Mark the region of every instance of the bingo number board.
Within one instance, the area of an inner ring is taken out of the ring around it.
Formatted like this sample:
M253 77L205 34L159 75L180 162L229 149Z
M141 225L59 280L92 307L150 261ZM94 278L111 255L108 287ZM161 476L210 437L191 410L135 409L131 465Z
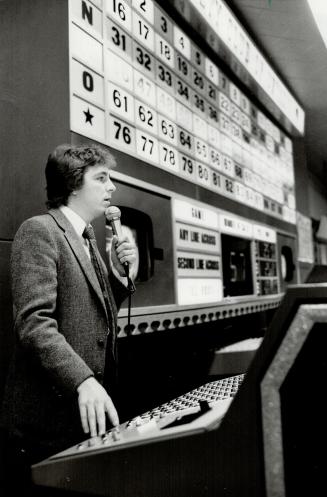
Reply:
M71 130L142 160L151 167L157 167L217 193L291 223L295 223L295 207L292 141L261 112L248 99L205 54L153 0L69 0L70 97Z

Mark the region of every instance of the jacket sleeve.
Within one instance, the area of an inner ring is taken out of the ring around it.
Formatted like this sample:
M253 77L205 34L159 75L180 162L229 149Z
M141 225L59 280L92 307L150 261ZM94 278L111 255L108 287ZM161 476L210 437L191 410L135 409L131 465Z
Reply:
M50 231L44 224L35 217L24 222L19 229L13 241L11 263L12 289L15 317L15 330L19 345L32 361L37 361L56 384L64 391L68 393L74 392L79 384L87 378L93 375L92 371L83 360L73 349L58 329L58 324L56 318L58 249Z

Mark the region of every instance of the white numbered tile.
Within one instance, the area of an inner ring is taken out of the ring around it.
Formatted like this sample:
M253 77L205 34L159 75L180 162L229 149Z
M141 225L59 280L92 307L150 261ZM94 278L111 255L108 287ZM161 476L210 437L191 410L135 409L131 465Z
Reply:
M247 179L249 186L250 186L256 190L264 193L268 193L269 187L269 182L268 182L261 176L253 172L251 172L251 176Z
M245 168L243 169L244 181L245 185L250 186L255 186L255 183L253 179L253 172L247 168Z
M225 175L226 174L231 177L235 177L235 173L234 162L229 156L223 155L222 162L222 171Z
M194 155L194 138L192 134L188 131L179 127L178 126L177 133L177 140L178 148L188 155Z
M177 101L176 104L176 118L177 124L178 124L185 128L189 131L193 131L193 114L191 110L184 105Z
M196 163L196 179L198 183L208 188L212 187L211 186L211 171L209 167L204 164L197 162Z
M240 126L241 126L242 120L242 115L241 111L238 106L231 102L230 111L230 116L233 121Z
M213 148L209 147L209 162L210 166L219 171L222 171L223 167L223 156L220 151L219 151L215 148Z
M163 37L156 33L155 36L155 50L156 56L171 68L174 68L174 50L171 44L166 41Z
M196 137L194 138L195 156L198 160L208 163L209 163L209 152L207 143L206 143L198 138Z
M269 212L270 210L270 200L268 198L264 197L263 202L264 200L264 210Z
M177 75L177 76L184 80L186 83L191 84L192 78L192 70L191 66L187 60L179 53L175 50L175 63L174 61L175 71Z
M197 68L192 68L191 79L191 84L198 94L200 94L204 96L207 94L207 81L205 77L200 72ZM213 97L213 93L211 90L211 94Z
M102 36L102 13L100 9L99 9L87 0L79 1L70 1L70 13L72 18L80 24L82 28L95 35L101 38Z
M156 86L154 82L142 73L133 68L134 92L135 96L140 98L144 100L148 105L155 107L156 103Z
M195 181L196 175L196 163L193 159L182 153L179 153L179 168L180 174L187 178L190 181Z
M109 18L106 18L106 31L107 43L108 47L119 55L125 58L129 61L132 61L132 39L122 28Z
M234 184L235 197L239 202L244 203L245 203L246 191L245 193L246 188L243 184L238 181L235 181Z
M222 176L222 188L223 194L231 197L235 197L235 188L234 181L231 179L224 176Z
M202 73L205 73L205 56L202 50L196 45L192 43L191 44L191 62L197 69L199 71Z
M147 105L139 100L135 99L135 123L136 127L140 127L153 134L157 135L158 127L158 123L157 112Z
M135 12L133 12L133 34L135 39L141 44L145 46L148 50L154 51L154 31L152 27L149 22L145 20Z
M69 42L70 50L71 55L84 63L89 67L100 73L103 72L104 67L103 54L103 45L96 39L73 23L71 23L70 30L70 38Z
M132 0L132 4L133 8L147 20L150 24L154 24L154 2L151 0Z
M193 113L193 134L199 137L206 141L207 141L208 137L208 127L206 121L200 117L196 114Z
M180 169L179 166L179 156L178 152L175 148L171 147L165 143L159 142L159 161L161 166L166 169L173 173L178 174Z
M207 78L217 86L218 86L219 82L219 72L217 67L211 60L206 57L205 58L205 74Z
M150 161L156 164L160 163L159 162L158 140L151 135L141 130L136 129L136 147L137 155L146 161Z
M213 83L207 80L206 83L206 95L208 99L211 103L213 105L216 107L218 104L218 90L214 85Z
M108 69L106 73L109 80L130 91L133 92L133 69L131 65L113 52L107 49L106 58L106 65Z
M234 161L234 164L235 178L243 182L244 180L243 167L239 165L239 164Z
M232 83L230 83L229 90L229 95L231 100L238 106L240 106L241 100L241 93L239 89Z
M163 37L171 44L173 44L173 24L170 20L169 18L164 11L162 11L155 3L154 8L154 23L155 31L157 32Z
M242 141L242 130L240 126L232 121L231 120L230 135L234 142L239 143L243 142Z
M255 208L259 210L263 210L264 209L264 205L263 196L262 194L258 192L254 192L254 204Z
M231 104L230 100L224 93L220 91L218 96L218 100L219 110L220 110L226 114L228 116L230 116L231 108Z
M135 155L136 144L135 143L135 128L115 116L109 115L108 132L108 137L109 145L116 149L121 150L131 155Z
M185 57L189 60L191 59L191 43L189 37L181 30L176 26L174 26L173 29L174 43L174 47Z
M203 117L205 120L207 113L207 105L205 100L203 96L198 94L195 90L190 90L192 100L193 111L197 113Z
M251 126L251 120L248 115L242 112L241 115L241 126L243 130L250 134L251 134L252 127Z
M243 164L243 153L241 145L237 142L233 141L232 144L232 159L241 165Z
M70 81L71 93L78 95L83 98L101 107L104 107L104 78L82 64L73 59L72 58L70 68Z
M107 15L124 28L128 32L132 32L132 10L129 4L124 0L106 0L106 11Z
M133 96L126 91L115 84L108 82L108 101L109 111L112 113L117 114L125 120L132 121L130 122L134 123L134 100Z
M177 127L175 123L164 116L160 115L158 117L158 135L159 139L163 140L170 143L172 145L177 146Z
M229 81L225 74L221 72L219 72L219 83L218 85L222 92L227 96L229 96Z
M225 154L232 156L232 152L233 142L230 137L223 133L221 133L220 142L221 151Z
M206 113L208 121L213 125L217 127L219 127L219 112L217 108L218 107L216 107L210 103L207 103L207 106Z
M246 148L242 147L243 161L243 166L250 170L253 168L253 157L251 152Z
M212 170L211 171L211 187L217 192L221 194L223 193L223 182L224 178L219 172Z
M230 118L226 116L223 112L220 112L219 116L220 130L227 135L230 135L231 129L231 123Z
M246 204L251 206L254 207L255 203L254 192L251 188L247 187L245 187L245 200L244 200Z
M248 98L245 95L241 94L240 99L240 107L242 111L248 115L250 114L250 102Z
M180 99L179 100L190 108L192 105L192 97L191 93L192 91L189 85L187 85L184 81L179 78L176 78L175 91L176 98Z
M139 44L133 41L133 61L134 65L138 70L143 72L146 76L152 79L155 79L155 60L153 56L143 47Z
M266 146L268 150L272 153L274 153L275 148L275 144L273 139L268 133L266 136Z
M266 119L263 113L259 111L257 113L257 122L259 126L262 130L266 131Z
M251 102L250 103L250 116L252 120L253 123L257 124L257 109L255 105Z
M219 130L209 124L208 124L207 128L208 136L208 142L215 148L220 149L220 134Z
M96 140L101 143L105 143L105 114L104 110L100 109L81 99L75 96L72 96L71 101L71 130L85 136Z
M166 90L174 94L175 92L176 81L175 80L176 78L171 69L169 68L164 64L160 61L156 60L156 82Z
M176 120L176 103L174 97L167 92L163 89L161 87L157 86L156 90L157 100L157 109L159 112L164 114L168 116L174 121Z

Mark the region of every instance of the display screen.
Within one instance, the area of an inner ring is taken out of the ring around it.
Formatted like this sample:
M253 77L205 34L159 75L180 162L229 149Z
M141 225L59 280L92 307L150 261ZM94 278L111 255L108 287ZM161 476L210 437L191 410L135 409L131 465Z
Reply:
M289 138L261 112L256 107L204 52L193 41L157 3L151 0L70 0L70 90L71 130L143 160L150 167L154 166L229 198L289 222L295 222L294 179L292 144Z
M221 234L222 253L223 275L223 280L224 296L248 295L253 293L252 269L251 258L251 240L244 239L226 234Z

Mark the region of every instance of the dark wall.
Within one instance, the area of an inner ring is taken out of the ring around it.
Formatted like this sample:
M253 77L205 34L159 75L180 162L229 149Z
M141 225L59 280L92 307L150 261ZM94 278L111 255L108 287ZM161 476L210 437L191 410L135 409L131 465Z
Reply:
M48 154L57 144L69 141L69 87L68 70L69 66L68 47L68 2L64 0L5 0L0 3L0 113L2 120L0 139L0 183L1 187L0 204L0 387L0 401L6 368L12 345L12 309L10 297L9 266L11 242L17 229L24 219L44 212L45 192L44 167Z

